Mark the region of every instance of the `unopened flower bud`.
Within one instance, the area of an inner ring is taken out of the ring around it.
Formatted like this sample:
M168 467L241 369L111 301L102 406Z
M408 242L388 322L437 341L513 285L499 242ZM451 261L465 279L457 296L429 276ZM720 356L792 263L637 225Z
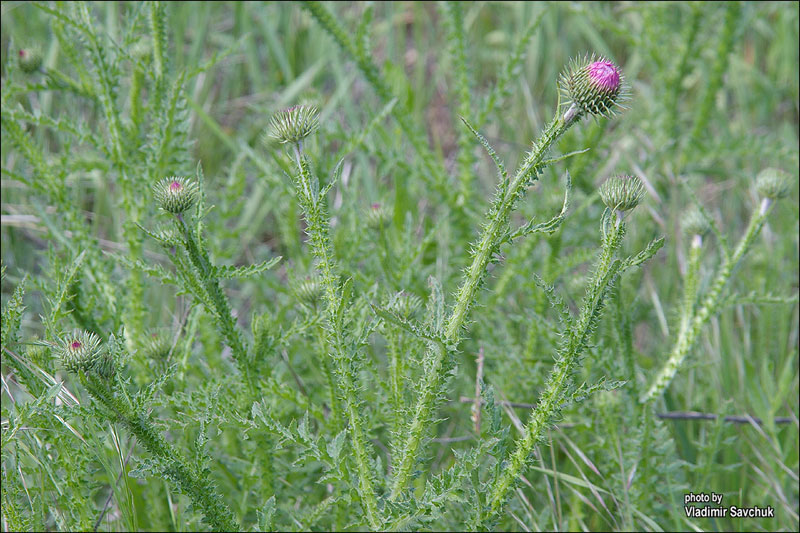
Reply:
M295 294L298 300L304 305L311 308L316 308L323 295L323 289L321 281L317 276L307 278L295 287Z
M142 38L133 45L130 50L130 54L133 59L137 61L146 62L151 58L152 54L152 49L150 41L146 39Z
M624 78L616 65L612 62L602 57L597 59L593 56L590 58L576 59L572 61L567 71L561 75L561 84L563 92L571 103L569 120L573 119L576 112L581 112L600 117L612 116L625 94Z
M636 176L622 175L617 175L609 178L600 186L599 191L600 196L605 205L613 211L622 212L634 209L640 203L644 196L645 192L644 186L640 178Z
M166 331L150 332L142 347L142 352L148 357L154 360L159 361L166 360L171 352L172 346L172 340Z
M773 200L779 199L788 196L791 191L791 178L789 174L782 170L774 168L766 168L760 172L757 177L756 186L759 193L766 198Z
M56 344L56 354L63 367L68 371L76 374L82 371L86 373L97 371L99 366L104 366L101 361L106 358L100 339L96 334L80 330L75 330L70 334L58 340ZM100 370L107 370L105 367Z
M43 60L41 53L36 49L20 49L18 52L19 66L22 71L26 73L32 73L36 71L41 67Z
M319 126L319 112L316 106L310 105L297 105L277 113L271 119L269 136L273 137L281 143L298 143L316 131Z
M376 203L371 205L367 212L366 221L368 227L374 229L379 229L388 225L388 223L391 217L391 212L389 208L380 204Z
M702 237L711 229L709 222L703 215L700 210L695 207L688 210L683 216L681 222L681 226L687 236L694 236L696 235Z
M404 318L410 318L422 305L422 300L417 296L413 294L401 291L394 296L389 305L389 307L395 311L399 315Z
M154 186L153 191L160 208L167 212L178 215L183 213L193 207L196 201L199 190L198 185L192 179L181 177L170 177L161 180Z

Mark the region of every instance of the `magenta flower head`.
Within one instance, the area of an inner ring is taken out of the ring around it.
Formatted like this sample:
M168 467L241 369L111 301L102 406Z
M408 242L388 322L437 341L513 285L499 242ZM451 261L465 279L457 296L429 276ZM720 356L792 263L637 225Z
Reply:
M161 180L154 186L154 194L160 208L167 212L178 215L183 213L193 207L197 199L199 189L197 183L188 178L172 176Z
M593 56L573 60L569 68L561 77L561 85L563 93L578 113L585 113L600 117L614 116L616 108L621 107L620 103L627 97L627 90L623 76L618 67L611 61L603 57L597 58Z

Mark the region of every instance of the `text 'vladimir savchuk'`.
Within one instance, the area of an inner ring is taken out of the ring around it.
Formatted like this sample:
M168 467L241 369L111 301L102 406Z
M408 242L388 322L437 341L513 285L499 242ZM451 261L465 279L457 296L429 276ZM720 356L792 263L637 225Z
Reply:
M722 507L723 494L712 493L690 493L684 494L684 509L687 517L694 518L717 518L721 517L742 518L774 518L774 509L772 506L760 507L756 506L750 507L739 507L734 505L726 507ZM701 503L715 505L711 506L696 507L691 505L688 505L692 503Z

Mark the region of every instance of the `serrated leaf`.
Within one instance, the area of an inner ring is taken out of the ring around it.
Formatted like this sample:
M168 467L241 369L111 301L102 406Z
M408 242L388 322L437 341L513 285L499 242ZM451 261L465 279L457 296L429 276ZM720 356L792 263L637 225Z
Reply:
M642 264L654 256L663 246L665 242L665 238L662 236L651 241L646 248L634 256L630 256L624 260L620 268L620 272L624 271L628 269Z
M437 278L431 276L428 280L431 291L428 303L428 314L426 320L428 327L434 332L442 335L445 321L445 302L441 284Z
M534 233L543 233L552 234L558 229L565 219L570 204L572 185L570 174L567 171L566 178L566 189L561 212L546 223L535 224L533 218L529 223L504 237L500 243L509 242L520 237Z
M281 255L272 259L264 261L260 263L252 265L240 267L228 266L223 266L215 267L216 276L220 279L227 279L244 278L256 275L268 270L278 263L282 259Z
M262 508L257 511L259 531L274 531L274 526L273 521L276 508L276 502L274 494L265 503Z
M347 433L347 429L345 428L336 435L332 440L328 442L326 449L329 456L334 464L336 464L343 448L345 442L345 438Z

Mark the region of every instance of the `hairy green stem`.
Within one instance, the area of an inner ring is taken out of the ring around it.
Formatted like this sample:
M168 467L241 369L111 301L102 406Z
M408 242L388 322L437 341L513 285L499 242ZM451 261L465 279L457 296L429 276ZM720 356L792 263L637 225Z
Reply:
M252 378L247 357L247 349L241 334L237 328L226 296L221 289L218 278L211 263L206 250L199 246L195 237L193 229L189 226L181 215L177 215L175 221L184 238L185 249L190 260L200 275L201 282L211 298L218 324L227 344L231 348L233 357L239 369L245 377L248 384L252 387Z
M543 159L549 148L575 121L579 114L573 114L566 120L558 114L543 132L507 186L500 189L487 216L489 222L485 227L473 254L473 260L457 293L455 305L445 325L444 338L448 346L457 344L475 298L476 293L485 275L487 266L501 243L512 211L518 199L529 184L531 175L536 176L543 168ZM428 357L432 356L433 362L426 374L424 381L398 462L392 488L391 499L397 498L408 483L418 456L419 447L436 405L436 399L441 390L445 376L445 360L447 353L445 346L431 342Z
M514 451L506 461L507 465L490 489L488 500L489 507L480 519L482 523L491 522L502 511L510 491L514 486L519 475L527 465L534 446L539 440L555 415L559 410L571 381L571 375L579 363L580 357L598 317L606 293L619 271L619 262L613 259L621 243L624 232L624 223L610 225L609 234L604 238L602 252L591 282L587 291L587 295L574 329L570 334L568 344L552 370L545 389L540 395L536 408L532 411L529 421L523 432L523 436L517 440Z
M294 148L298 171L296 187L299 201L307 223L307 232L313 251L319 262L317 267L324 287L328 327L328 345L332 351L338 383L338 391L343 403L349 427L359 481L358 490L368 522L373 529L379 530L383 527L373 483L371 456L360 410L363 406L355 383L356 377L351 367L351 360L348 354L339 313L345 305L336 273L328 230L330 223L324 211L316 182L301 151L303 146L299 143Z
M402 416L403 410L403 393L402 382L405 375L403 361L404 351L402 348L402 334L399 330L399 328L393 327L389 333L388 340L389 362L389 377L391 396L391 400L393 408L393 426L396 436L401 430L403 422Z
M129 93L130 116L133 133L134 135L138 135L141 117L141 106L140 102L141 90L144 79L144 73L140 67L136 64L134 64L131 81L130 94Z
M702 303L696 312L684 318L685 326L681 328L677 340L667 361L655 378L650 388L644 396L640 398L640 402L649 403L659 398L670 383L688 355L706 322L717 312L723 290L732 276L734 270L759 233L771 208L770 200L764 199L759 210L754 212L746 230L733 253L728 257L724 258L721 266Z
M684 286L682 317L680 331L683 332L688 328L694 313L697 296L700 264L702 257L702 237L698 235L694 235L689 250L689 256L687 262Z
M334 374L328 356L327 339L323 328L317 328L320 358L328 387L329 400L333 425L337 430L341 427L341 408L336 392L336 388Z

